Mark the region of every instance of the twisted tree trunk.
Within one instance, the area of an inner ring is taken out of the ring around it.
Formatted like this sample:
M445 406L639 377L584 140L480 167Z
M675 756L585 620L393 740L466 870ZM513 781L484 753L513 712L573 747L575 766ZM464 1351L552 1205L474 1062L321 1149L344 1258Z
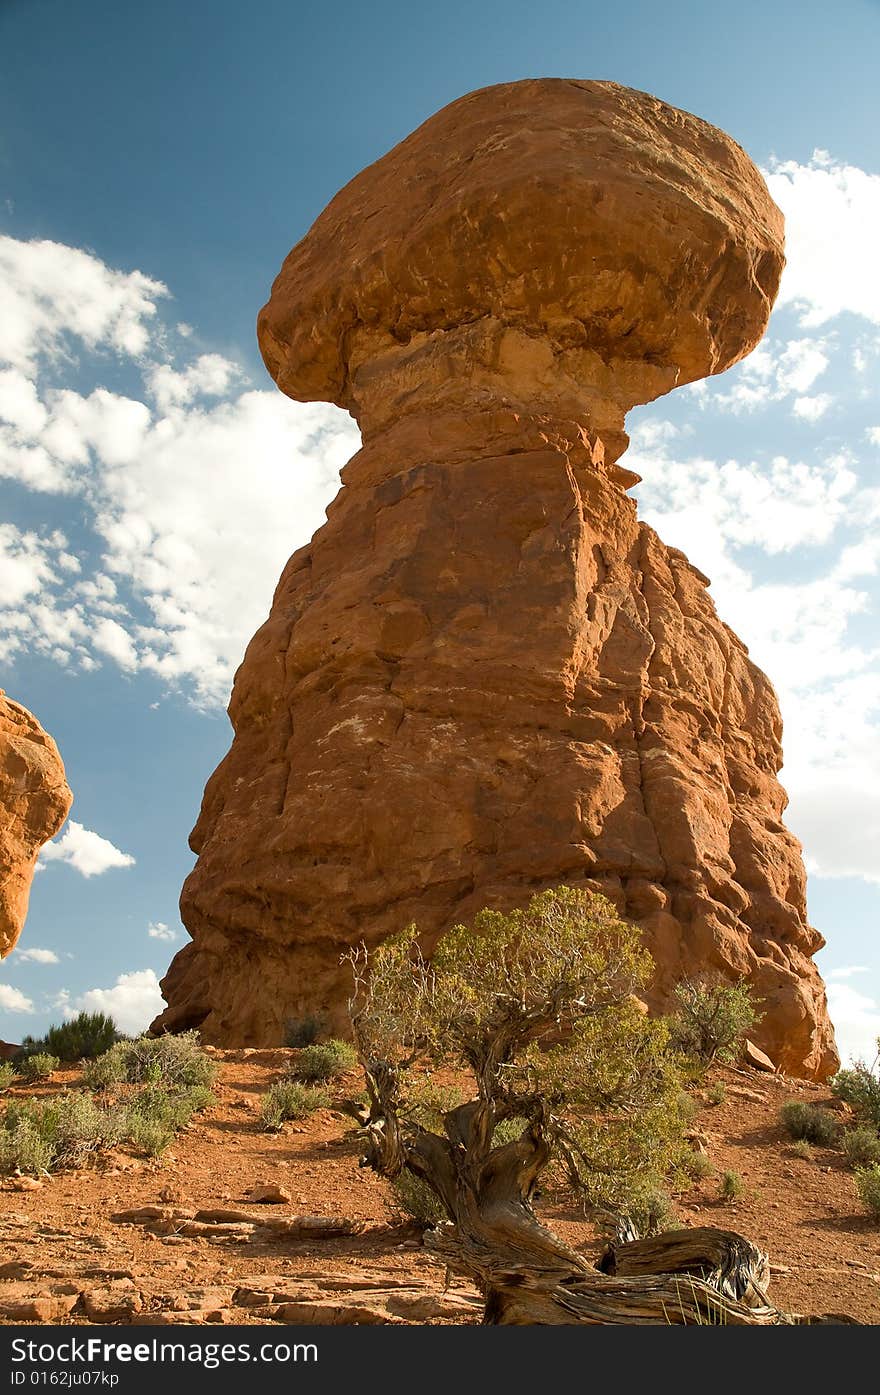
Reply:
M404 1166L431 1185L451 1219L426 1233L425 1245L452 1270L471 1279L485 1299L483 1322L490 1325L654 1324L669 1325L791 1325L820 1322L851 1322L846 1316L805 1317L781 1312L768 1299L769 1258L741 1235L707 1226L609 1245L597 1264L565 1244L538 1220L531 1205L537 1180L551 1153L539 1122L531 1124L515 1142L492 1149L482 1105L475 1101L450 1112L445 1119L447 1138L422 1130L402 1131L394 1110L367 1126L371 1152L365 1161L386 1175L397 1176ZM475 1147L478 1134L484 1135L485 1147Z

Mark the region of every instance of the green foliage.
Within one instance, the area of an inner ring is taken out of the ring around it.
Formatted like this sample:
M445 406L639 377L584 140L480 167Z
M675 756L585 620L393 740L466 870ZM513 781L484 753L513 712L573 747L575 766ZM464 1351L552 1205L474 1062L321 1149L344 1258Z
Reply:
M880 1074L877 1069L880 1064L880 1055L869 1065L861 1060L857 1061L852 1068L841 1070L830 1083L836 1096L851 1106L860 1120L872 1126L876 1132L880 1132ZM878 1039L878 1049L880 1049L880 1039Z
M792 1155L806 1161L814 1161L815 1155L812 1144L805 1138L797 1138L792 1143L790 1149Z
M19 1116L8 1125L0 1128L0 1174L20 1173L37 1176L41 1173L49 1171L54 1160L54 1149L32 1120L26 1116Z
M0 1062L0 1090L6 1090L17 1079L17 1073L11 1062L5 1061Z
M390 1182L394 1204L400 1213L426 1228L434 1226L444 1218L444 1210L432 1188L419 1177L406 1169Z
M697 1101L685 1090L683 1089L678 1092L677 1107L679 1116L684 1124L691 1124L696 1118L699 1111L699 1107Z
M91 1089L106 1089L122 1083L164 1085L169 1089L181 1091L194 1086L210 1086L216 1074L216 1063L201 1049L197 1031L190 1031L176 1035L169 1034L154 1038L143 1036L133 1040L118 1042L99 1058L84 1067L84 1081Z
M728 1169L722 1175L719 1181L719 1194L722 1201L731 1202L742 1196L745 1190L743 1180L739 1173Z
M880 1136L874 1128L869 1125L860 1125L846 1130L841 1141L842 1149L848 1161L857 1166L880 1163Z
M527 907L507 913L488 909L478 912L471 926L456 926L441 937L429 963L420 952L416 926L352 958L357 988L351 1013L375 1119L395 1111L405 1137L428 1127L442 1138L464 1127L469 1160L482 1168L489 1152L506 1145L508 1127L519 1137L526 1129L549 1144L551 1165L594 1204L620 1210L657 1183L683 1152L680 1082L664 1021L646 1017L634 997L651 979L653 966L636 929L622 921L605 897L562 886L534 896ZM458 1107L445 1123L436 1113L429 1125L413 1103L414 1067L450 1065L471 1072L476 1099ZM391 1160L388 1175L395 1176L400 1167Z
M303 1119L316 1110L330 1105L331 1099L328 1091L320 1086L310 1085L291 1079L284 1079L274 1083L263 1097L261 1103L261 1116L264 1128L268 1130L279 1130L285 1121Z
M95 1103L91 1095L81 1091L73 1091L49 1098L24 1097L8 1104L2 1122L3 1130L13 1140L12 1145L7 1138L6 1157L10 1156L9 1150L30 1152L43 1170L81 1166L90 1155L120 1141L125 1132L124 1114L118 1109L103 1109ZM26 1171L24 1163L20 1161L12 1165Z
M173 1141L175 1133L171 1126L157 1119L135 1115L131 1120L129 1128L129 1138L132 1144L147 1157L156 1157L161 1155Z
M59 1025L51 1025L43 1039L25 1038L23 1045L27 1056L43 1052L56 1056L60 1061L71 1063L84 1059L94 1058L107 1050L117 1041L119 1034L113 1021L107 1014L82 1012L69 1021Z
M460 1088L441 1086L431 1079L421 1081L413 1078L408 1097L409 1120L428 1130L442 1132L444 1116L464 1102L464 1096Z
M780 1120L792 1139L804 1139L813 1144L824 1146L833 1146L837 1143L840 1132L840 1124L834 1115L827 1109L796 1100L786 1101L780 1111Z
M678 1227L679 1221L672 1199L666 1191L657 1187L649 1186L632 1194L626 1212L626 1217L637 1235L644 1238L658 1235Z
M708 1104L712 1106L718 1106L725 1102L727 1092L725 1084L721 1081L716 1081L708 1088L707 1095Z
M357 1064L357 1055L351 1043L331 1038L325 1042L309 1045L300 1050L296 1059L290 1066L290 1074L297 1079L309 1082L325 1082L342 1076Z
M692 1181L700 1181L711 1175L714 1171L714 1166L706 1154L693 1150L684 1156L680 1164L682 1170Z
M30 1082L49 1078L53 1072L60 1064L59 1057L41 1052L24 1057L20 1064L20 1072L23 1079Z
M874 1220L880 1220L880 1165L876 1164L857 1169L855 1176L856 1186L860 1200Z
M685 1056L706 1065L716 1061L731 1062L735 1060L740 1039L760 1020L752 988L743 980L731 983L721 979L706 981L688 978L681 981L675 988L676 1009L671 1020L671 1039L676 1048Z
M307 1015L298 1019L289 1019L285 1025L284 1045L291 1048L300 1048L310 1046L318 1040L324 1028L324 1021L319 1015Z
M47 1171L82 1166L92 1155L126 1141L153 1157L164 1149L179 1130L187 1126L193 1114L208 1107L214 1100L209 1088L202 1084L174 1086L151 1080L136 1085L119 1080L118 1053L113 1058L112 1083L116 1086L113 1095L97 1099L90 1091L81 1090L40 1098L29 1096L8 1101L0 1121L0 1171ZM115 1046L105 1057L118 1050Z

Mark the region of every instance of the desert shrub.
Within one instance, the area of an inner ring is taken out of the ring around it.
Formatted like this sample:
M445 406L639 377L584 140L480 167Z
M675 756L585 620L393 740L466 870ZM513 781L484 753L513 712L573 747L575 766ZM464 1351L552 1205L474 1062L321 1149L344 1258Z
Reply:
M862 1203L874 1219L880 1220L880 1165L876 1164L857 1169L855 1176L857 1192Z
M838 1140L840 1132L839 1122L830 1111L822 1107L795 1100L785 1102L780 1111L780 1120L792 1139L804 1139L810 1143L822 1146L833 1146Z
M23 1044L26 1056L44 1052L57 1056L60 1061L70 1063L95 1057L109 1049L118 1038L119 1034L111 1017L99 1012L92 1013L82 1012L69 1021L59 1025L51 1025L42 1039L26 1038Z
M719 1194L722 1201L731 1202L739 1198L744 1193L744 1184L741 1176L737 1171L727 1170L722 1175L719 1181Z
M7 1103L0 1126L0 1171L36 1171L79 1167L92 1155L127 1141L153 1156L162 1150L178 1131L186 1126L194 1113L214 1102L207 1087L198 1085L175 1091L150 1082L138 1088L123 1086L120 1095L109 1102L99 1102L92 1093L80 1090L49 1098L22 1097Z
M798 1138L793 1141L790 1148L791 1154L803 1160L810 1161L814 1160L815 1156L812 1144L805 1138Z
M41 1166L47 1169L80 1166L91 1154L118 1143L125 1134L125 1115L116 1108L106 1109L96 1104L91 1095L82 1091L71 1091L49 1099L21 1098L7 1105L3 1125L6 1133L27 1140L37 1136L45 1146Z
M655 1236L678 1227L679 1221L672 1199L666 1191L660 1188L650 1186L633 1194L626 1208L626 1220L633 1235L644 1238Z
M880 1131L880 1074L877 1069L880 1064L880 1056L870 1065L860 1059L850 1068L842 1070L831 1081L832 1089L837 1096L851 1106L859 1119L873 1127L875 1131Z
M679 1117L684 1125L688 1125L694 1122L699 1111L699 1106L696 1100L687 1091L682 1089L678 1092L676 1105Z
M307 1015L297 1019L290 1019L285 1023L284 1038L284 1044L291 1048L301 1048L309 1046L315 1043L321 1035L324 1028L324 1019L317 1015Z
M400 1213L424 1227L432 1227L444 1218L444 1210L435 1193L427 1183L408 1170L403 1170L390 1184L394 1205Z
M692 1150L683 1157L680 1166L687 1177L694 1181L703 1180L712 1174L714 1170L713 1164L707 1155L696 1150Z
M17 1073L11 1062L4 1061L0 1063L0 1090L7 1090L17 1077Z
M726 1096L726 1087L723 1081L717 1081L710 1086L707 1092L707 1101L712 1106L718 1106L725 1102Z
M0 1174L20 1173L36 1176L51 1169L54 1159L54 1149L52 1145L31 1119L20 1115L10 1126L0 1127Z
M875 1129L868 1125L860 1125L845 1131L841 1141L842 1149L848 1161L857 1166L880 1163L880 1136Z
M190 1031L176 1035L169 1034L154 1038L144 1036L131 1040L117 1042L102 1056L84 1068L84 1081L92 1089L106 1089L116 1084L161 1084L170 1089L181 1090L196 1086L210 1086L216 1074L217 1065L201 1048L197 1031Z
M676 1008L671 1018L671 1040L684 1056L706 1065L716 1061L728 1062L735 1061L738 1043L760 1018L752 989L743 979L733 983L720 979L709 981L687 978L678 983L675 990Z
M562 887L536 894L526 908L508 913L487 909L441 936L429 963L421 953L416 925L369 951L362 947L350 956L356 985L351 1010L356 1043L368 1090L371 1120L366 1131L368 1164L393 1180L406 1168L432 1186L452 1222L467 1228L482 1206L479 1177L492 1174L496 1210L515 1218L524 1207L519 1177L528 1171L528 1208L538 1187L555 1174L577 1188L583 1201L619 1214L657 1185L683 1150L679 1073L664 1020L644 1016L635 1000L654 970L636 929L622 920L608 900L581 889ZM414 1102L420 1071L448 1066L468 1072L472 1080L463 1101L428 1124ZM452 1188L442 1159L454 1157Z
M263 1097L261 1103L261 1116L264 1127L268 1130L278 1130L285 1121L305 1118L317 1109L329 1106L331 1100L328 1092L320 1086L306 1084L297 1080L285 1079L274 1083Z
M128 1134L130 1142L148 1157L156 1157L166 1150L176 1136L174 1128L158 1119L135 1115L130 1120Z
M324 1082L340 1077L353 1068L357 1062L356 1052L350 1043L337 1039L330 1039L325 1042L312 1044L301 1049L296 1059L291 1065L290 1074L300 1080L310 1082Z
M20 1073L25 1081L34 1081L49 1078L53 1072L60 1064L59 1057L40 1052L23 1058L20 1064Z

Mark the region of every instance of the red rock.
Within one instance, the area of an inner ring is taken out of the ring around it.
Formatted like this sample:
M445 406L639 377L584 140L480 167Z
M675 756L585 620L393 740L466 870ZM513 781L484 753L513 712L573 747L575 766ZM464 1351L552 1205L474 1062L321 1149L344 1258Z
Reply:
M750 979L766 1006L757 1042L789 1073L825 1077L837 1064L822 984L811 957L824 941L807 923L801 847L782 823L780 712L771 684L716 613L704 576L642 523L625 491L636 478L618 465L628 408L736 362L762 336L782 268L782 219L749 157L722 132L647 95L604 83L539 80L488 88L453 103L343 189L287 259L259 320L260 348L281 389L299 400L334 400L355 414L364 438L320 531L285 567L268 620L249 645L230 700L234 745L209 782L191 843L199 859L183 890L181 912L194 941L177 955L162 985L169 1005L155 1028L200 1027L206 1040L228 1046L280 1044L287 1021L318 1011L336 1031L345 1031L348 979L339 955L362 938L372 944L415 919L427 945L485 905L514 906L540 888L565 883L599 889L642 928L659 967L650 1006L663 1007L680 977L708 969Z
M72 795L65 778L64 766L55 743L26 708L6 697L0 688L0 957L5 957L12 949L20 936L27 912L30 888L40 847L57 833L67 816L72 802Z
M742 1057L744 1064L761 1071L776 1072L775 1063L749 1039L745 1039L743 1043Z

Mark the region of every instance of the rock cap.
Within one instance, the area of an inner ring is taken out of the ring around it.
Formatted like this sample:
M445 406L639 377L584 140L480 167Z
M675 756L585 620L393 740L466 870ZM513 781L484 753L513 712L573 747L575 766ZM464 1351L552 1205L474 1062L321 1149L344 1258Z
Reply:
M367 434L404 413L502 401L522 408L585 413L601 430L621 432L625 410L683 384L724 370L752 350L765 329L783 266L783 220L758 170L739 145L721 130L648 94L605 81L533 79L480 89L448 105L342 188L287 257L258 320L258 338L267 367L281 389L296 400L329 400L352 411Z

